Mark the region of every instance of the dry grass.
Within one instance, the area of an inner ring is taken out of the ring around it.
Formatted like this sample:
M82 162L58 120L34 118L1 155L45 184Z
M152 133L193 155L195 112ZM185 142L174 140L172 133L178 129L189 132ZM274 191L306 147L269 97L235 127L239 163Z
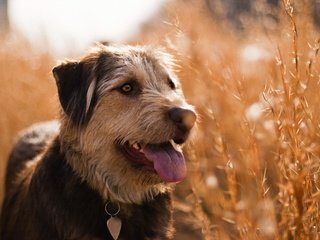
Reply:
M5 171L6 160L18 132L23 129L36 122L51 119L57 116L57 106L56 95L54 85L54 81L50 76L51 69L54 63L49 56L32 51L28 44L12 34L12 35L3 36L0 40L1 45L0 50L0 77L1 81L0 96L0 107L1 111L0 124L0 183L0 204L2 200L3 186L3 182Z
M183 187L183 197L177 199L177 206L187 223L177 225L184 230L195 228L201 231L203 239L318 239L320 235L319 195L320 177L319 118L318 109L319 95L320 65L318 53L320 45L320 35L314 27L309 12L308 1L297 1L293 3L286 0L280 3L281 8L275 18L271 18L267 6L257 4L257 16L243 18L244 31L235 32L227 22L219 21L208 15L203 6L195 1L177 5L172 4L169 10L166 27L157 27L156 36L152 27L143 36L142 42L159 42L169 48L178 56L181 67L180 74L187 96L196 107L201 116L198 138L189 150L189 192Z
M288 0L283 0L276 21L267 14L272 11L262 4L258 4L256 18L243 17L244 31L234 30L228 22L210 16L200 1L177 1L170 3L161 20L146 26L137 43L163 44L177 56L181 68L179 72L187 98L195 105L201 117L197 139L188 147L189 169L189 178L177 188L175 204L178 234L179 239L319 239L320 233L319 191L320 187L320 124L319 105L320 61L319 57L320 35L313 25L309 13L308 1L296 1L295 5ZM0 54L0 73L3 85L0 91L0 105L5 117L0 121L1 143L1 169L16 132L32 122L55 117L56 109L54 103L55 96L53 82L49 76L52 60L47 56L39 56L18 43L8 45L11 41L4 39L5 46Z

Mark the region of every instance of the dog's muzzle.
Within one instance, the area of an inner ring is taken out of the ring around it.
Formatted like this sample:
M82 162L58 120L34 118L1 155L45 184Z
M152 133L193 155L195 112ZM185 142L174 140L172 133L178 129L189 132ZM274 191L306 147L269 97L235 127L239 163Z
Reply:
M184 157L180 146L187 140L188 136L196 121L196 115L192 110L180 108L173 108L168 111L169 119L173 122L175 129L173 136L166 142L156 144L137 142L132 142L128 141L123 145L121 147L122 151L130 161L157 173L164 182L179 182L185 178L186 174L186 166Z

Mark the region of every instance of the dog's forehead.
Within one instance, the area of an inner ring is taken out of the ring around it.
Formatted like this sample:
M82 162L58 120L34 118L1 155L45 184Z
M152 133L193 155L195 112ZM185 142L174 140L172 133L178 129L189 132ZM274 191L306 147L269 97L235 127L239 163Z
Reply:
M104 87L112 87L120 82L132 79L139 81L142 85L153 84L160 84L169 77L175 78L173 69L175 64L172 56L162 50L149 47L130 47L126 46L121 48L117 47L105 47L101 53L100 51L100 56L109 56L107 57L99 57L100 64L103 69L108 69L113 68L112 73L105 71L103 83ZM110 65L114 65L111 68Z

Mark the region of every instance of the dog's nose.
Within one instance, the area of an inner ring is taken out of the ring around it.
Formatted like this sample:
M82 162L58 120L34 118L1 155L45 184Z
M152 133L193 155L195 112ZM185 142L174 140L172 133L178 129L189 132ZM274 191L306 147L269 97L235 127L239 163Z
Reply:
M194 111L187 109L179 108L175 107L175 108L170 109L168 113L170 118L180 130L187 131L191 129L194 125L196 120L196 115Z

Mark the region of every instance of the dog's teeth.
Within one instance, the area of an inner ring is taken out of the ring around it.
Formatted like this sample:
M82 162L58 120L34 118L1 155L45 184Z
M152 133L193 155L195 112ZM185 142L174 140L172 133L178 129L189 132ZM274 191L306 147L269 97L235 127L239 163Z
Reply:
M181 146L175 143L173 139L170 139L169 141L175 150L179 152L182 152L182 150Z
M132 147L135 149L140 151L141 149L141 147L139 143L136 143L132 144Z

